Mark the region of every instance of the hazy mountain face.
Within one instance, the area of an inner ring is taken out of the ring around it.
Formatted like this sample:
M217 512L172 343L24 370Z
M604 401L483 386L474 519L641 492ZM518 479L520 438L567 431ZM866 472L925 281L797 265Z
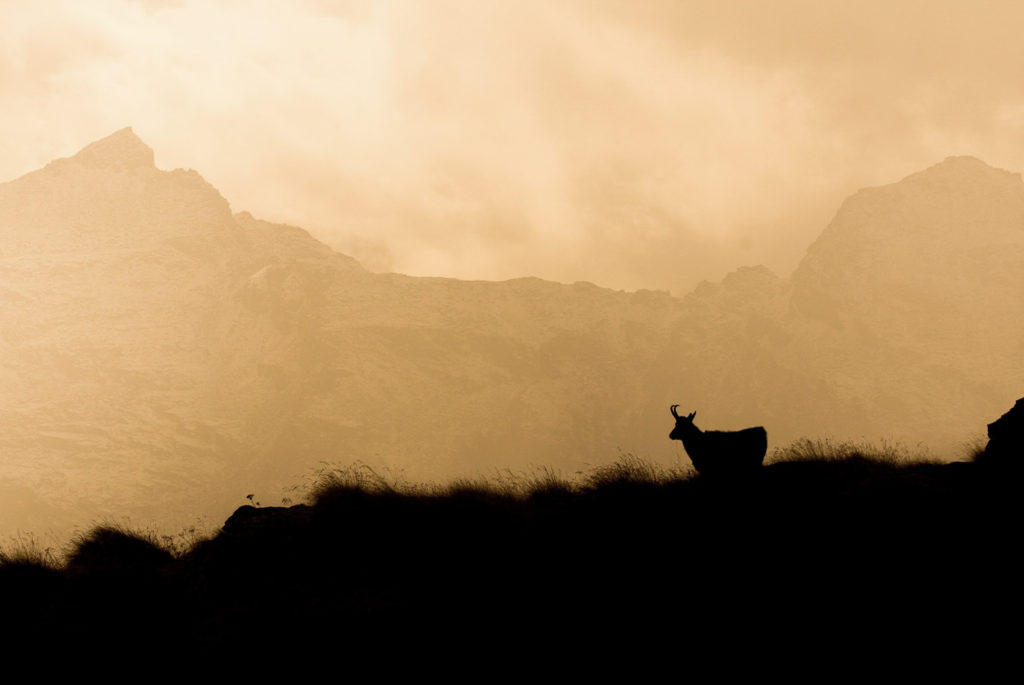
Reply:
M808 358L818 376L833 381L844 396L858 399L873 426L883 426L906 440L947 447L966 433L983 435L983 424L1002 413L1024 389L1024 188L1020 175L992 168L974 158L952 158L893 185L861 191L846 201L793 275L793 302L802 322L830 331ZM806 345L810 335L799 338Z
M61 512L61 520L81 520L82 514L139 515L188 496L249 455L248 445L263 436L251 417L259 414L269 382L261 365L272 365L297 336L277 311L298 294L286 273L277 284L265 264L308 263L321 262L339 273L359 267L305 237L305 245L294 248L296 229L277 227L272 248L266 245L265 226L232 217L227 202L194 171L159 172L152 164L152 152L127 129L0 188L0 299L0 366L4 380L0 442L3 453L2 488L72 510ZM4 497L2 519L8 527L33 528L38 511ZM279 285L272 297L261 293L260 286ZM289 308L287 317L302 317L303 306Z
M527 278L504 282L475 282L371 273L297 229L231 213L226 200L194 171L159 171L148 148L127 128L45 168L0 186L0 504L1 532L88 523L96 516L125 516L172 526L200 514L219 520L252 491L269 501L323 462L403 469L412 478L438 478L542 465L569 472L632 452L665 463L687 459L667 436L673 425L667 405L680 402L702 428L723 429L764 424L773 447L801 437L897 438L951 456L1021 395L1024 186L1019 177L970 159L952 159L891 186L861 191L845 203L789 281L761 267L744 268L679 300L664 293L610 291L587 283L564 285Z

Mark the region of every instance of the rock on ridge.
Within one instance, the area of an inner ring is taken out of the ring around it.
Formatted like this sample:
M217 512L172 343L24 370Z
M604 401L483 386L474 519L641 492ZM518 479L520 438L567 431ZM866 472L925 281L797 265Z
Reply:
M1017 400L1014 406L995 421L989 424L987 428L989 439L980 461L987 465L1008 468L1012 467L1019 469L1024 465L1024 397Z

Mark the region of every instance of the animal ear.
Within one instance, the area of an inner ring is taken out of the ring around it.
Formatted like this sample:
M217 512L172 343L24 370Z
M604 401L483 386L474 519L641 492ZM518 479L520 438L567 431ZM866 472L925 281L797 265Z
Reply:
M694 411L695 412L691 412L688 416L688 420L690 420L692 422L695 416L696 412Z

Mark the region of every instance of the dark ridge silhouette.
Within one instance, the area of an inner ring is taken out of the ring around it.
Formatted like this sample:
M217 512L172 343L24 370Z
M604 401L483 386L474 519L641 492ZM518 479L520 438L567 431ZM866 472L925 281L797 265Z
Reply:
M726 476L735 476L752 472L761 466L767 451L767 433L763 427L754 427L732 432L722 431L703 431L694 425L695 411L684 417L677 414L677 405L671 405L670 410L677 423L669 435L670 439L681 441L696 470L703 475Z
M239 655L330 654L334 663L388 668L390 658L417 668L416 654L448 659L510 659L526 663L564 656L598 667L614 654L647 654L652 649L682 660L753 658L736 666L754 669L763 655L799 644L804 665L851 647L868 632L874 644L924 645L967 633L974 639L994 629L984 614L993 606L1019 610L1019 485L973 462L946 464L875 458L869 450L823 450L804 442L741 479L696 477L630 457L572 482L544 472L540 477L435 486L365 481L344 470L320 481L305 504L286 507L240 506L217 534L174 556L143 535L102 527L76 542L65 565L56 567L42 559L4 557L0 566L0 598L4 603L4 637L14 650L94 654L111 646L140 658L232 658Z

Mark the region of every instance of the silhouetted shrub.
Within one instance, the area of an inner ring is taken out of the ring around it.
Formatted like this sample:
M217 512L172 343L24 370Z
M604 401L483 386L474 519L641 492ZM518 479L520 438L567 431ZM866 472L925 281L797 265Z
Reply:
M140 533L134 533L111 526L101 526L92 530L74 542L72 552L68 555L67 569L72 575L94 574L132 575L149 574L164 568L174 560L173 555L167 550L163 548L150 536Z

